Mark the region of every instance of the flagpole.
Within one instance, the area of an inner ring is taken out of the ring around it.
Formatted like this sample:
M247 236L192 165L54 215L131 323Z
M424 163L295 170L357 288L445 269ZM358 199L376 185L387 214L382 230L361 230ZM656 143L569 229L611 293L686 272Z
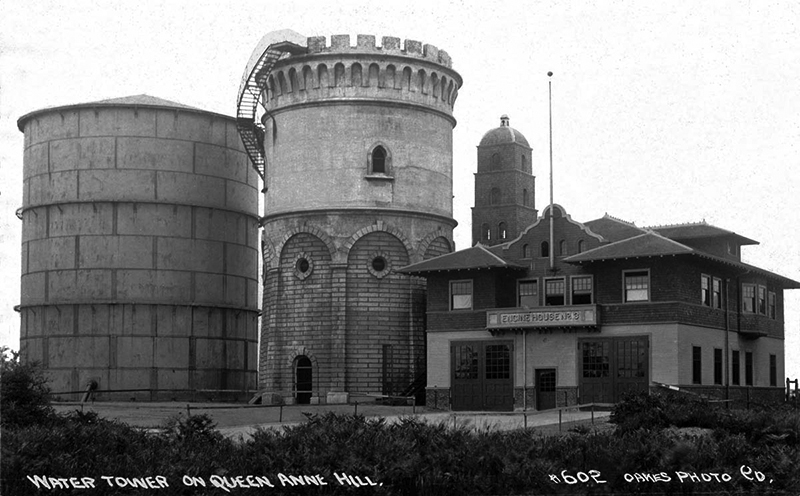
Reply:
M550 157L550 181L549 185L550 191L550 206L549 210L550 214L549 231L549 258L551 271L554 267L554 254L555 248L554 239L554 235L553 188L553 155L552 132L552 81L548 79L549 99L549 135ZM548 77L552 77L553 73L548 71Z

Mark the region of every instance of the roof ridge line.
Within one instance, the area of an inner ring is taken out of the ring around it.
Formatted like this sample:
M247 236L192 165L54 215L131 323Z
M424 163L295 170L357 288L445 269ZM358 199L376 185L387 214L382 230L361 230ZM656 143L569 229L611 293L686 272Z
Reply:
M479 242L474 246L480 248L484 251L492 256L502 263L504 265L508 265L507 261L506 261L497 255L492 252Z
M635 223L628 221L626 221L620 218L612 216L606 212L603 218L607 218L627 225L638 229L643 229L640 227L635 225Z
M711 225L707 223L705 219L701 221L670 224L660 225L647 226L648 228L655 229L659 229L679 227L699 226L703 226L716 227ZM717 227L717 229L723 229L718 227Z

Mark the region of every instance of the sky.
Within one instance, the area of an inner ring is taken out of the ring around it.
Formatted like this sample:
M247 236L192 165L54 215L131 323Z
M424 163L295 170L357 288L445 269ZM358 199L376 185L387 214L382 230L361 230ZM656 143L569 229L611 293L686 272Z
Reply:
M454 108L454 216L459 223L454 234L457 248L469 247L477 145L485 132L499 125L499 116L509 114L511 126L524 133L533 148L532 163L537 180L536 205L540 210L548 203L548 71L553 71L553 127L554 197L576 221L590 221L607 213L642 227L703 221L759 241L760 245L742 248L743 261L800 281L800 234L797 226L800 190L800 3L759 1L523 1L519 0L366 2L345 0L322 2L103 1L6 0L0 3L0 273L5 277L0 292L0 345L19 348L19 314L12 309L20 300L21 223L13 212L22 205L23 134L16 127L17 118L36 109L139 94L146 94L234 116L238 86L247 60L263 34L288 28L307 36L319 36L368 34L418 40L447 50L464 81ZM786 376L800 377L800 290L786 291Z

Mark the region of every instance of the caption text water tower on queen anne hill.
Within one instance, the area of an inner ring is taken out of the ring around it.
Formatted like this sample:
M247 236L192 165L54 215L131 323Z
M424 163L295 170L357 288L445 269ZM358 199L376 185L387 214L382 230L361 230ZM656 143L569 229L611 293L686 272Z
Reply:
M248 62L239 95L238 128L252 161L264 178L263 258L265 278L258 386L266 391L263 400L305 403L343 402L356 394L406 394L425 381L425 280L396 273L397 268L452 251L452 231L456 224L452 216L452 154L453 106L462 83L446 52L416 41L384 37L379 48L374 36L358 35L354 47L348 35L306 38L287 30L266 35Z

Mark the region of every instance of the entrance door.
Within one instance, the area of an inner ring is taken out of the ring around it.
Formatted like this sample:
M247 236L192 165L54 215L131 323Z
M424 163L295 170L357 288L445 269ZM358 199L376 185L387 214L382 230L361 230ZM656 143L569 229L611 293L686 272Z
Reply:
M312 396L313 385L312 362L307 356L298 356L295 361L295 392L296 402L299 404L309 404Z
M556 373L555 369L535 369L536 393L536 410L543 410L555 408L556 404Z
M646 390L649 386L649 337L615 337L611 338L585 339L579 342L581 366L580 385L581 403L612 403L619 401L626 391Z
M512 363L513 341L475 341L471 342L454 342L451 346L452 410L482 410L509 411L513 410L513 384Z

